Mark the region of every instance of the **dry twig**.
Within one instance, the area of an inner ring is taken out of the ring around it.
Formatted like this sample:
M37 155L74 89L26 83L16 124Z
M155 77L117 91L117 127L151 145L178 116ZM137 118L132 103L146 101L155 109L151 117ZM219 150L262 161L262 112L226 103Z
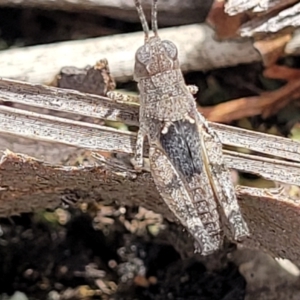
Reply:
M300 83L298 78L288 82L286 85L274 91L262 93L262 94L258 96L246 97L229 101L224 103L219 104L212 107L204 107L198 110L210 120L214 122L228 123L234 120L238 120L245 117L250 117L258 115L262 115L263 119L269 117L277 113L281 109L287 106L291 102L299 99L300 93Z

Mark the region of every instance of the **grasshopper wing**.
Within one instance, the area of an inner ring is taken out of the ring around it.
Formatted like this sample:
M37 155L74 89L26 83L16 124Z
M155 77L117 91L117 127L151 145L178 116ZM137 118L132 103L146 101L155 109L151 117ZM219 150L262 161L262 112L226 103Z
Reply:
M219 215L217 209L217 205L214 198L215 197L210 185L209 178L203 165L201 153L196 145L200 142L196 125L192 124L187 121L175 121L168 129L168 133L160 135L160 144L150 146L149 159L150 157L150 168L157 188L162 197L171 210L188 230L196 240L196 249L204 255L209 254L220 248L222 243L222 233Z

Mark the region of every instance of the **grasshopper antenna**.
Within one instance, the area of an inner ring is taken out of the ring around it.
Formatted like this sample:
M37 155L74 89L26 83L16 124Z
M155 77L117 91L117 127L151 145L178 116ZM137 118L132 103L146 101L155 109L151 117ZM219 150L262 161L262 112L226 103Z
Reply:
M141 22L143 30L145 34L145 40L147 41L149 38L149 30L148 23L147 23L145 15L142 7L141 4L140 0L135 0L135 5ZM153 5L154 7L154 2Z
M152 30L155 36L158 36L158 31L157 14L157 0L153 0L152 3L152 10L151 15L152 13L151 18L152 22L151 27L152 25Z

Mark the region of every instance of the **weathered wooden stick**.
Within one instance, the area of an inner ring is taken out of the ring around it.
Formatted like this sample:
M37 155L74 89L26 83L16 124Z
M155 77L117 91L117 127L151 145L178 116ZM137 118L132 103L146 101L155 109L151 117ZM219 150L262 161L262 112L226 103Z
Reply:
M9 102L26 105L29 109L33 107L37 108L50 109L62 113L66 113L114 121L120 121L129 125L138 125L138 115L139 105L135 103L117 103L108 98L100 96L82 93L75 91L62 89L6 79L0 79L0 101ZM210 125L218 134L223 144L225 145L245 148L257 152L262 153L296 162L300 162L300 143L284 138L215 123L210 123ZM46 116L1 106L1 118L4 126L4 122L11 128L9 132L20 136L23 132L18 132L21 128L13 125L14 114L22 118L31 118L39 120L44 117L42 123L51 121L51 127L56 122L62 126L72 125L77 126L71 120L65 119L57 119L52 116ZM81 123L83 127L91 128L95 130L99 127L101 132L102 128L93 124ZM43 134L36 137L42 141ZM112 129L105 127L104 132ZM2 127L2 133L5 133L4 127ZM76 144L73 145L79 147L85 147ZM55 139L54 142L59 142Z
M9 78L23 80L35 83L50 83L63 66L75 66L81 68L93 64L101 58L105 58L109 61L111 72L116 81L126 81L132 79L132 75L134 62L134 54L137 48L142 45L141 32L126 34L105 37L36 46L7 50L0 52L0 64L1 76ZM249 63L261 61L261 56L255 49L251 40L249 39L226 41L218 41L214 39L214 32L211 28L204 24L192 25L163 29L160 32L161 38L171 40L179 47L179 58L183 72L189 71L208 70L228 66L232 66L243 63Z
M82 122L51 116L43 115L27 111L15 109L10 107L0 106L0 133L7 134L55 143L60 143L86 149L95 151L116 152L131 154L134 152L134 147L136 140L136 134L131 132L118 130L104 126ZM263 158L247 154L241 154L231 151L226 151L225 160L228 167L241 171L248 172L263 176L267 179L300 186L300 162L296 163L282 161L274 159ZM299 143L295 142L296 146Z

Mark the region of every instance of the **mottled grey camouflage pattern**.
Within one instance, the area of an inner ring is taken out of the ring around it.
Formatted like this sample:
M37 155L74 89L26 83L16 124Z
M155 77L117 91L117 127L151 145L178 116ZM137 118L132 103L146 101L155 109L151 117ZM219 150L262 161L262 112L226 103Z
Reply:
M170 41L162 41L159 37L157 31L156 8L157 0L153 0L152 11L152 29L155 36L149 37L149 31L140 1L134 0L140 17L145 34L145 44L138 49L135 57L134 78L138 83L140 94L140 127L138 132L136 150L133 162L136 169L141 170L143 166L143 151L144 137L148 138L150 149L149 153L150 169L158 191L171 210L195 239L196 249L204 255L210 254L222 246L224 230L229 239L240 241L249 235L249 230L241 214L229 172L223 163L222 146L216 133L211 130L203 116L198 113L192 93L195 93L195 88L186 86L182 73L179 66L177 47Z

